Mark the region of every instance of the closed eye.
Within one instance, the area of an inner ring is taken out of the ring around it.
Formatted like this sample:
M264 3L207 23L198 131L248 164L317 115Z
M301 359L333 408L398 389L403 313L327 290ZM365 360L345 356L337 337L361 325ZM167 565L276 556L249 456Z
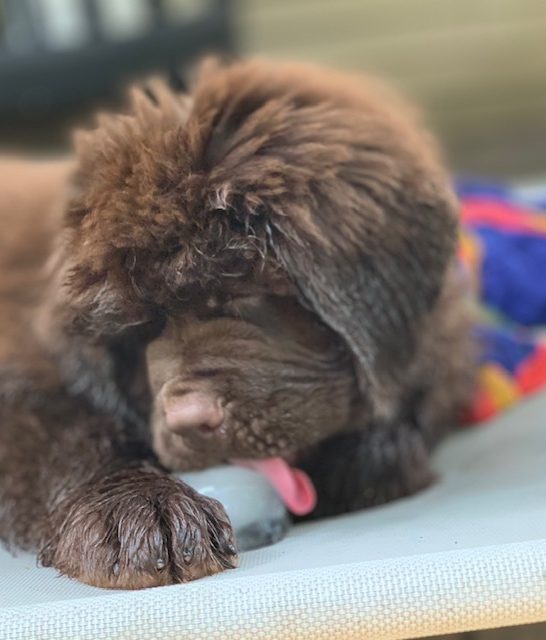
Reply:
M221 370L217 368L204 368L192 370L192 377L204 379L214 377L220 374Z

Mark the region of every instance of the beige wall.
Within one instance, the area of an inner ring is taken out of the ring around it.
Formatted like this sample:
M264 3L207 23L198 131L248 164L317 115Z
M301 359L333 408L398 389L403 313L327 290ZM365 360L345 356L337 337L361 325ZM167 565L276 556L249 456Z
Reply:
M452 160L458 169L494 175L519 175L546 174L546 0L238 0L238 28L242 52L311 60L357 70L368 70L391 79L424 106L432 123L444 140Z

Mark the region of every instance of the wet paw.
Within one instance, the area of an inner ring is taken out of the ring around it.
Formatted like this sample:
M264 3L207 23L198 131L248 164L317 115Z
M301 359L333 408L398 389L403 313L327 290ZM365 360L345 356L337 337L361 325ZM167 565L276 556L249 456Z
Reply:
M44 544L40 553L40 561L45 566L52 566L67 576L98 587L136 589L189 581L235 567L238 562L232 528L223 507L216 501L199 494L185 484L166 474L151 468L120 471L88 484L69 494L56 504L50 516L51 537Z

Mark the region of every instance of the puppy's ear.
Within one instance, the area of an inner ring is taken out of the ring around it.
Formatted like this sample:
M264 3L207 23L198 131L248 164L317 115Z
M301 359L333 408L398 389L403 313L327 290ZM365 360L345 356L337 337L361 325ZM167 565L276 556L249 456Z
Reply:
M188 154L184 147L185 140L182 130L190 112L190 98L171 91L166 83L156 78L130 90L128 114L99 114L95 130L77 132L74 137L76 160L63 207L63 233L58 239L56 258L51 265L56 288L52 295L58 298L57 306L68 331L97 337L119 335L129 328L147 324L154 320L149 292L157 291L161 282L156 257L171 251L181 233L182 216L171 195L182 173L187 172Z
M379 177L374 190L339 184L330 194L328 186L317 187L313 203L306 206L286 205L281 215L271 215L269 229L270 243L278 259L296 284L302 297L329 326L342 336L353 354L361 388L375 405L377 411L389 411L389 396L402 380L418 342L423 320L437 298L454 250L456 234L456 209L448 190L430 183L382 183Z
M194 114L207 114L215 104L206 155L212 193L224 194L225 207L243 228L263 237L301 292L301 297L329 326L342 336L353 354L363 392L378 405L388 406L393 387L404 376L419 339L421 324L437 298L456 245L458 209L432 143L399 100L357 78L296 65L270 65L257 61L237 66L196 89Z

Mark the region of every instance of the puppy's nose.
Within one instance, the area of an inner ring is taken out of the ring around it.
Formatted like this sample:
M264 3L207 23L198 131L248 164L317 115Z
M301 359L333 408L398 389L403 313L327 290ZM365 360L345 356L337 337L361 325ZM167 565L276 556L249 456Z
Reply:
M173 396L164 399L164 408L167 427L176 433L183 435L191 431L198 430L205 435L210 434L217 430L223 423L225 416L224 410L218 398L214 394L198 391L189 391L181 395Z

